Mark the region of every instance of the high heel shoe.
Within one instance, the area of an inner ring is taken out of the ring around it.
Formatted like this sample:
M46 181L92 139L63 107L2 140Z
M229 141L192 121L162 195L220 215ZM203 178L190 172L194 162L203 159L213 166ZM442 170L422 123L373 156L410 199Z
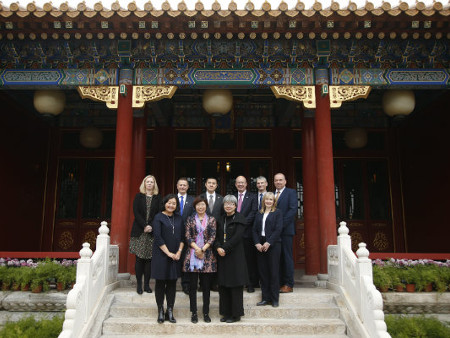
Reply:
M158 317L157 322L160 323L164 323L164 308L163 306L159 306L158 309Z
M165 319L172 323L176 323L176 320L173 315L173 309L172 307L168 307L166 312L165 315Z

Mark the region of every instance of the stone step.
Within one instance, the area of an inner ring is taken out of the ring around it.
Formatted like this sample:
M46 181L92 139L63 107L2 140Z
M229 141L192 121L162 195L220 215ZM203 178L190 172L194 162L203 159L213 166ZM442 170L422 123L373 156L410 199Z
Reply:
M299 334L289 335L283 335L283 338L295 338L299 337L306 338L310 337L313 338L348 338L348 336L344 334L338 334L314 335L306 334L304 335L300 333ZM137 335L138 334L129 335L103 334L100 338L134 338L138 337L141 338L146 338L161 337L161 334L155 334L153 335L149 334ZM174 337L192 338L205 337L210 337L210 334L202 335L198 334L194 335L186 334L168 334L163 336ZM254 338L256 335L239 335L239 338ZM214 336L220 337L224 337L228 338L231 336L225 333L226 334L214 334ZM261 336L260 334L257 336Z
M254 306L245 308L245 318L277 318L296 319L319 318L339 318L339 310L337 306L330 304L317 304L313 306L303 305L281 305L277 309L270 306ZM157 309L156 304L124 304L116 303L111 306L110 312L110 316L115 317L130 318L150 318L152 319L157 317ZM191 314L190 309L188 304L181 305L176 302L174 309L174 317L190 318ZM211 303L210 308L210 316L219 317L218 303ZM202 301L197 304L199 316L202 316Z
M290 304L301 305L327 304L334 303L334 298L337 294L333 291L327 289L313 288L296 288L293 293L280 294L280 305L286 305ZM155 298L154 293L149 294L147 293L140 295L136 293L135 289L129 288L121 288L114 291L115 299L115 303L150 304L155 304ZM253 293L248 293L244 290L244 307L255 306L257 302L261 301L261 292L259 288ZM189 304L189 296L180 291L177 291L175 305L180 305ZM218 292L211 292L210 298L211 300L211 304L217 303L218 305L219 296ZM201 292L197 292L197 296L198 304L202 304L202 297Z
M114 318L110 317L103 324L103 335L147 335L150 333L153 335L188 335L208 335L212 336L219 335L235 336L248 335L265 335L269 336L280 335L312 336L319 335L345 335L346 329L344 323L338 319L260 319L242 317L241 321L231 324L221 323L218 317L212 317L213 323L205 323L201 321L196 324L192 324L189 318L178 318L176 324L166 322L163 324L157 324L156 319L152 320L137 318Z

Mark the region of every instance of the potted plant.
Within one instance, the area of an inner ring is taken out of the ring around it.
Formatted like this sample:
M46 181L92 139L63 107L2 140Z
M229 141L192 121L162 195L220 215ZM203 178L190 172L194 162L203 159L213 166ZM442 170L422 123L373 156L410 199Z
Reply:
M404 291L405 285L403 282L402 271L403 269L393 266L385 266L384 268L387 274L390 276L393 289L398 292L402 292Z
M0 267L0 277L2 284L2 291L6 291L9 290L14 278L13 275L12 268L11 268L4 266L2 267Z
M28 291L32 280L33 274L32 268L28 266L23 266L19 268L20 272L18 279L19 284L22 291Z
M392 282L391 278L385 269L385 268L376 265L374 266L373 267L373 282L376 287L382 292L387 292L390 287L392 286Z
M72 275L70 267L68 267L60 266L59 270L57 271L56 278L57 291L62 291L71 283L73 278Z
M402 275L403 279L405 282L406 291L409 292L415 292L416 286L417 274L414 268L415 267L409 267L405 269L403 269Z

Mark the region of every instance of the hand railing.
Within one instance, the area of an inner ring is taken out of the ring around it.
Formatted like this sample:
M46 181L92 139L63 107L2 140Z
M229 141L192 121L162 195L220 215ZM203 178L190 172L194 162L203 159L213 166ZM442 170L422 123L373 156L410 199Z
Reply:
M351 238L348 234L349 230L345 222L341 222L338 230L339 234L337 244L328 246L328 272L329 282L338 286L355 312L362 325L365 337L383 338L390 337L384 320L383 303L381 293L375 287L373 283L372 270L372 263L365 243L359 243L359 248L355 255L351 249Z
M80 251L80 258L77 263L77 269L76 282L73 288L68 294L67 298L65 318L63 326L63 330L59 336L60 338L79 337L85 337L94 323L94 314L106 293L106 288L117 281L119 250L117 246L110 244L109 228L107 226L107 222L101 222L96 244L96 250L94 254L90 248L90 243L84 243L83 247Z

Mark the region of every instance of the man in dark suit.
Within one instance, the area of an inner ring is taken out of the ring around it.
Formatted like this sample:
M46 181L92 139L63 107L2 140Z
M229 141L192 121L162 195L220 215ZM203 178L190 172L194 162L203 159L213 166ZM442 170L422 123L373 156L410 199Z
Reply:
M212 216L218 221L222 213L223 203L223 197L219 194L215 193L218 186L217 179L213 177L208 177L205 184L206 192L201 194L200 197L206 199L208 202L208 207L206 211L207 215Z
M280 292L283 293L293 292L294 280L293 240L293 236L295 235L295 217L297 213L297 196L295 190L286 187L287 182L284 174L279 173L274 176L274 183L276 190L274 194L277 201L277 209L281 210L283 217L283 229L281 235L282 244L280 266L280 283L281 285Z
M257 267L257 251L254 245L252 234L252 230L253 224L257 210L257 196L254 194L246 190L247 186L247 179L243 176L238 176L235 181L235 185L238 191L234 194L238 201L237 211L246 217L247 223L245 231L243 235L244 247L245 254L249 278L249 284L247 288L248 293L254 292L255 287L259 286L259 277Z
M192 215L195 211L193 207L194 197L190 195L186 195L189 188L189 184L187 178L183 177L179 178L176 185L178 193L179 207L177 211L182 217L183 223L183 227L185 227L185 224L188 217ZM189 295L189 286L190 282L188 274L182 272L181 280L182 288L184 293ZM188 246L185 244L180 260L182 262L184 262L184 259Z

